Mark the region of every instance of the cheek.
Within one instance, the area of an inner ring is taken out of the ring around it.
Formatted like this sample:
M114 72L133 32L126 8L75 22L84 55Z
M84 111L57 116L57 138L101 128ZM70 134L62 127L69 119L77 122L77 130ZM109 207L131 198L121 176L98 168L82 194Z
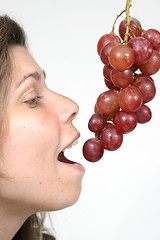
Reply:
M60 136L59 126L56 120L52 116L52 121L42 116L39 115L30 117L28 116L24 118L20 117L15 119L10 120L9 126L5 141L3 145L3 157L1 167L0 174L3 172L5 176L4 181L4 186L2 191L0 191L4 193L5 198L23 202L23 201L34 202L38 202L37 196L41 196L41 194L47 195L47 191L51 188L51 184L54 182L56 174L56 167L54 159L57 153L57 149L59 145L59 134ZM5 181L5 179L11 179L11 181Z
M15 119L15 118L10 121L7 137L4 150L5 156L5 169L6 175L12 179L8 188L9 190L6 194L8 198L20 201L33 206L37 211L42 210L57 210L71 205L77 201L81 190L81 185L82 175L78 173L74 170L57 161L57 155L59 151L59 146L63 140L64 130L60 127L59 122L54 116L40 115L41 114L34 116L20 116ZM69 132L65 131L65 136L69 134L70 130L68 130ZM4 189L6 189L6 184L4 184Z
M10 121L9 130L6 144L5 145L5 156L7 161L9 161L9 165L13 167L12 170L14 171L18 171L23 174L28 174L29 171L25 172L26 168L30 171L36 170L36 172L47 164L47 159L53 158L57 151L59 144L60 132L59 128L58 123L53 116L51 121L47 116L43 116L39 115L35 116L32 115L32 117L28 116L24 118L20 117Z

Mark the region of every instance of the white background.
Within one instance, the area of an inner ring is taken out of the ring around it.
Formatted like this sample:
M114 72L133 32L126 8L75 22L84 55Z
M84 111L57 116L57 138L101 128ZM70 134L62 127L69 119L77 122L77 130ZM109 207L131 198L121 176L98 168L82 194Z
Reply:
M67 151L67 155L73 160L81 162L86 167L86 173L83 182L83 187L81 196L78 202L72 207L51 214L52 219L58 240L143 240L160 240L160 159L159 155L160 145L159 141L160 133L160 129L159 125L160 119L160 73L153 76L157 89L156 97L148 105L152 110L153 116L151 121L144 125L139 125L132 133L125 135L123 145L120 149L114 152L110 152L106 151L103 158L98 162L93 164L88 162L83 158L82 151L83 142L94 135L87 129L88 121L93 112L95 102L100 93L107 90L104 84L102 72L103 66L97 54L97 42L102 35L111 31L113 22L116 17L125 7L125 0L47 0L43 1L37 0L5 0L1 2L1 14L8 14L22 24L27 34L30 51L42 68L44 68L47 74L47 84L53 91L58 92L71 98L79 104L80 109L79 114L74 121L75 125L81 132L81 137L77 146ZM146 1L144 0L132 0L131 16L136 17L141 23L144 29L153 28L160 30L160 25L159 12L160 4L159 0ZM46 224L50 227L48 220Z

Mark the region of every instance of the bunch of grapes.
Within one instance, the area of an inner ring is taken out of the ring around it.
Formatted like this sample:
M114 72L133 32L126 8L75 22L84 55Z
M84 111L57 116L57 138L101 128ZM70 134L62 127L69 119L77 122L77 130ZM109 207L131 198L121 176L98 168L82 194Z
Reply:
M95 162L101 159L105 150L113 151L118 149L121 145L123 141L123 135L135 130L137 123L145 123L151 120L152 114L150 109L146 104L154 98L156 93L156 89L154 81L151 76L157 73L160 68L160 33L158 30L154 29L143 30L140 22L136 18L132 18L129 13L129 10L131 6L131 0L127 0L126 6L125 10L118 15L114 23L111 33L103 35L98 41L97 48L98 53L101 60L104 65L103 72L105 85L109 89L99 95L96 102L94 112L88 123L88 127L90 131L94 132L95 137L87 140L83 146L83 154L86 160L91 162ZM119 36L115 35L114 30L117 19L121 16L123 12L126 12L126 18L122 20L119 26Z

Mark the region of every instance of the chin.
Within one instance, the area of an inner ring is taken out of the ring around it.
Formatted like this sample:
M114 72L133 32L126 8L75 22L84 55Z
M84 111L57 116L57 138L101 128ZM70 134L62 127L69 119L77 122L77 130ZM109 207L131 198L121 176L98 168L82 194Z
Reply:
M73 192L73 194L68 195L68 194L63 196L63 198L58 200L58 198L56 203L55 205L53 202L52 202L50 207L46 210L45 208L45 211L56 211L60 210L73 206L79 199L81 192L81 186L79 189L75 189L77 190Z
M81 192L81 188L78 193L77 191L77 195L76 193L72 199L71 198L69 202L68 200L68 204L64 207L69 207L75 204L79 199Z

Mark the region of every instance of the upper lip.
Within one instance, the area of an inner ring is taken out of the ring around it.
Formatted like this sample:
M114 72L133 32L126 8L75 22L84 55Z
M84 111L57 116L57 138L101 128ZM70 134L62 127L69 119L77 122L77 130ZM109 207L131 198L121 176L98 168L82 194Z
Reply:
M72 145L80 136L80 132L77 132L76 136L64 147L62 151L63 151L68 147Z

